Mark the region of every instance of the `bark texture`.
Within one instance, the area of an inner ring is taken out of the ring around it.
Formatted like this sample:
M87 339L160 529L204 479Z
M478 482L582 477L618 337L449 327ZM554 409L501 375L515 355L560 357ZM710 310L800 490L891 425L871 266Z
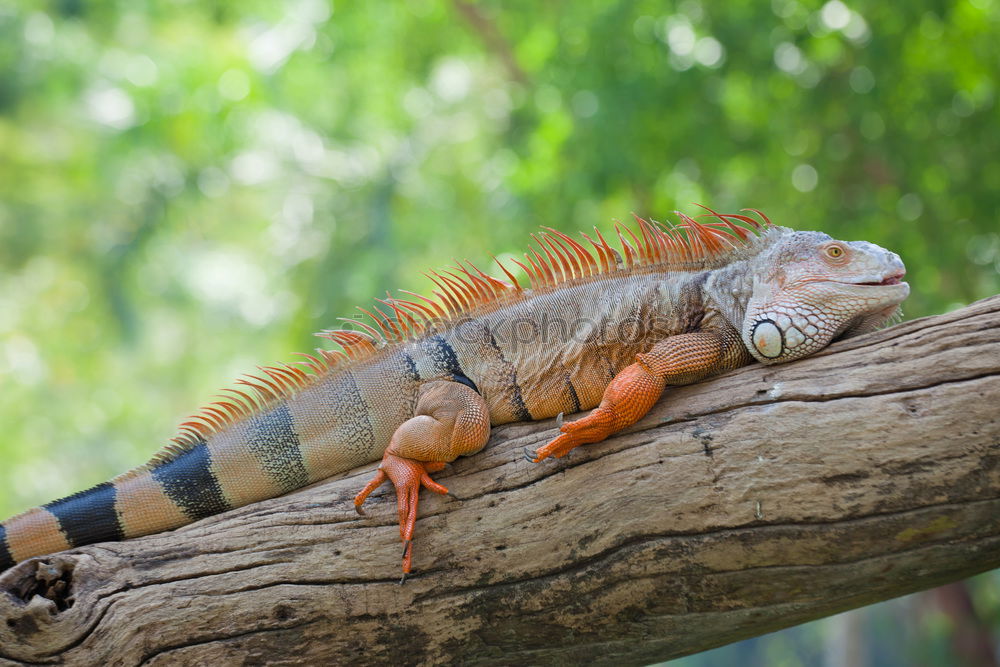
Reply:
M371 662L509 664L579 663L639 664L668 659L972 575L1000 565L1000 296L945 315L919 320L837 344L819 355L782 366L753 366L692 386L671 389L648 416L625 433L554 462L531 464L520 453L555 436L553 421L498 427L485 451L436 476L462 500L424 494L415 545L415 577L399 586L400 550L394 496L384 488L369 501L369 519L355 516L350 499L372 474L372 465L290 495L233 511L179 530L123 543L101 544L23 563L0 577L0 663L92 665Z

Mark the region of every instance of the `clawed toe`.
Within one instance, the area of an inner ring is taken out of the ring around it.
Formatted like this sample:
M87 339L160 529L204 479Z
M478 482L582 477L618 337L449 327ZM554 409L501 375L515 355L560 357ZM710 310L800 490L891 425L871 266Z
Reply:
M387 480L391 481L396 490L400 533L403 542L402 559L403 578L400 583L404 582L411 569L414 525L416 520L419 498L419 492L422 487L440 494L446 494L457 499L447 488L433 481L427 473L443 469L443 463L415 461L386 452L375 476L354 499L355 509L360 516L367 516L362 507L368 495Z

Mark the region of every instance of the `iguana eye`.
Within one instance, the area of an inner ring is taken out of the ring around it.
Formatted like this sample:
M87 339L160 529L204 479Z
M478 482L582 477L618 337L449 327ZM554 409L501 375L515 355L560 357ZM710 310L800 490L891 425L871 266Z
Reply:
M841 246L837 245L831 245L826 248L826 253L830 258L835 259L840 259L844 256L845 252Z

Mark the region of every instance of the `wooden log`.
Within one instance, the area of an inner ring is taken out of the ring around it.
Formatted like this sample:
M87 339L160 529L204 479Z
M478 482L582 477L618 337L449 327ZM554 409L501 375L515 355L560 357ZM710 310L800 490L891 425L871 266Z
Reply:
M510 664L572 663L640 664L673 658L983 572L1000 563L1000 295L945 315L917 320L837 344L816 356L782 366L751 366L696 385L671 389L648 416L620 436L538 465L523 460L520 450L545 443L555 432L552 420L497 428L487 449L436 476L462 500L424 494L417 528L414 577L399 586L400 549L394 496L385 489L374 494L367 519L355 515L350 500L373 472L369 465L293 494L230 512L172 532L121 543L100 544L22 563L0 577L0 661L89 665L372 662Z

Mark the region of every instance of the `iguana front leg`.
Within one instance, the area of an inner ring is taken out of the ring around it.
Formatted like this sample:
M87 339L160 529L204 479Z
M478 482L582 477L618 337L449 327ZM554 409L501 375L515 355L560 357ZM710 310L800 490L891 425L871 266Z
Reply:
M353 500L358 514L364 514L361 507L368 495L388 479L396 488L400 531L404 547L402 559L403 582L411 570L413 533L416 520L420 487L424 487L436 493L448 494L447 488L433 481L428 473L439 471L449 462L460 456L477 452L485 446L490 434L490 422L488 409L484 400L476 391L460 383L448 381L431 381L422 386L415 411L415 416L398 427L391 439L375 476Z
M529 460L539 462L550 456L560 458L577 446L602 441L612 434L636 422L648 412L660 397L666 385L691 383L712 374L744 365L752 360L736 332L730 329L722 330L709 330L672 336L656 344L649 352L638 354L636 362L618 373L605 390L601 403L589 416L561 425L562 434L532 454L528 453Z

